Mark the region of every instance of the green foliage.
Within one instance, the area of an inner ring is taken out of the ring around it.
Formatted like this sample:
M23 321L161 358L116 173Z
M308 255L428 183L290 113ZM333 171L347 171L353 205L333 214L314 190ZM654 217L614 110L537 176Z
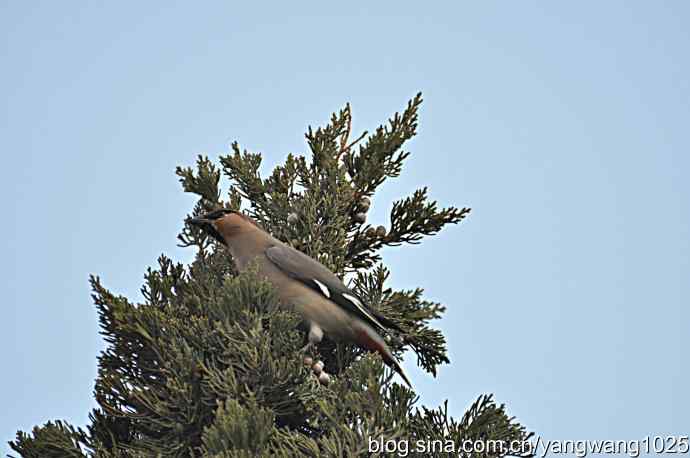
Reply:
M397 382L378 357L351 345L324 340L317 350L333 380L323 387L302 363L304 336L298 316L279 307L274 290L252 271L237 274L227 251L195 227L186 224L179 237L181 245L196 249L196 258L188 267L161 256L155 269L148 268L142 290L145 301L137 305L108 291L97 276L90 279L107 349L99 356L99 371L94 390L99 407L92 412L86 432L59 421L35 428L30 436L20 431L11 447L23 457L158 457L367 456L369 440L387 439L468 439L525 440L531 435L488 396L481 396L458 422L448 416L447 405L437 409L418 408L415 393ZM190 214L195 215L220 207L244 210L273 235L323 262L344 279L397 331L389 344L399 357L408 349L415 351L420 368L435 376L440 365L448 362L444 336L429 324L443 314L445 306L423 299L423 289L395 291L385 285L391 273L380 263L382 247L415 243L464 218L470 209L438 208L423 188L393 204L388 228L366 225L366 214L375 191L386 179L398 176L409 153L401 148L416 134L418 109L422 100L420 94L410 101L406 109L368 136L366 132L351 142L351 113L349 105L332 116L329 124L305 134L312 156L290 156L265 179L260 172L261 156L232 145L232 152L220 158L219 165L201 156L194 167L176 169L184 190L200 197ZM224 196L220 187L223 174L232 183Z
M32 436L20 431L17 433L16 446L11 443L14 450L21 452L22 456L33 457L58 458L65 458L69 457L78 458L86 457L79 444L87 441L87 437L84 432L58 420L54 422L48 422L42 427L33 427Z

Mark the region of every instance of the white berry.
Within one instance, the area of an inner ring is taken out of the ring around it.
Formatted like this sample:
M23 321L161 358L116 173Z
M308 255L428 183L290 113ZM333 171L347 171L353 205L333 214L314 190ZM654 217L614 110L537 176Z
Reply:
M319 376L319 381L322 385L327 386L330 382L330 375L325 372L321 372L321 373Z

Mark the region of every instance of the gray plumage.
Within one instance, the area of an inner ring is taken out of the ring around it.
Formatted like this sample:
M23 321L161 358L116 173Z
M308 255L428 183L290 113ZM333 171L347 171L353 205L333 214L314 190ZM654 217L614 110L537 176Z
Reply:
M232 255L238 270L243 271L253 263L257 265L259 274L273 284L282 304L291 306L309 323L309 343L318 343L324 334L335 340L348 341L380 354L386 364L394 368L409 386L409 380L400 364L393 355L379 332L387 332L387 328L399 329L393 323L366 307L361 299L332 272L316 260L276 239L256 225L250 218L240 213L227 210L218 210L199 218L193 218L189 222L200 227L227 246Z
M374 328L379 330L386 331L386 327L377 320L372 312L365 308L360 298L351 290L334 274L322 264L303 253L283 243L267 248L264 254L277 266L292 278L301 282L319 292ZM324 287L328 292L324 292Z

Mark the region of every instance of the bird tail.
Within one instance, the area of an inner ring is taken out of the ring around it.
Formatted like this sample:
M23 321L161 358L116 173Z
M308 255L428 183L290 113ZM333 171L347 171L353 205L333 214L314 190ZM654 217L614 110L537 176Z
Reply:
M371 351L379 353L386 364L398 373L405 382L411 389L412 386L410 380L399 361L395 357L388 346L380 335L374 331L370 327L366 326L361 328L358 333L358 344Z
M404 369L400 363L392 354L388 348L386 348L388 354L380 353L382 356L385 362L397 372L407 385L410 388L412 388L411 382L408 377Z

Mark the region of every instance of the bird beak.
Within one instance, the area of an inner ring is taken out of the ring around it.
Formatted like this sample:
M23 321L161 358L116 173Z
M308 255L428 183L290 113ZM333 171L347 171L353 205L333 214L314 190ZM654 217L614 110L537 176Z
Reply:
M190 218L187 220L189 224L196 226L202 226L200 227L206 226L212 224L212 220L201 217L197 217L195 218Z
M222 244L227 245L226 241L223 237L217 230L214 225L214 220L208 218L202 217L198 217L194 218L188 218L187 223L193 226L196 226Z

